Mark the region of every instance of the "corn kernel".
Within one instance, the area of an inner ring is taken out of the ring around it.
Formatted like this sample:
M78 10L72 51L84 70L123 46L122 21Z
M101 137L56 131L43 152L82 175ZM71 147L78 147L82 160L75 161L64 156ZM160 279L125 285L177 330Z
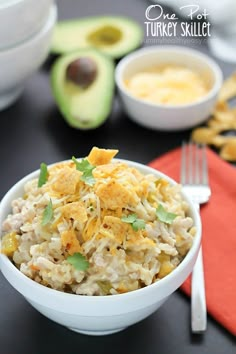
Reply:
M160 263L162 263L166 261L170 261L170 255L164 254L166 253L162 252L158 255L158 259Z
M161 264L160 270L158 274L159 278L163 278L164 277L173 271L174 267L174 266L171 262L167 261L166 261Z
M3 236L1 244L1 253L2 253L10 257L12 257L14 252L17 250L18 246L18 241L17 237L16 232L12 232Z
M176 237L176 243L177 245L184 239L180 236L182 235L177 234Z

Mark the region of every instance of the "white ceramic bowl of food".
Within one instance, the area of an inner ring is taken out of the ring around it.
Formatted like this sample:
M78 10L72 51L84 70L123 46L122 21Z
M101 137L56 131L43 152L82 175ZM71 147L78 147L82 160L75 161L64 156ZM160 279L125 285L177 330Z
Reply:
M190 215L193 219L197 230L195 235L193 244L186 256L174 271L159 281L137 290L121 294L105 296L89 296L66 293L46 287L32 280L19 271L5 254L0 255L0 268L3 274L8 281L18 292L22 294L29 303L41 313L50 319L77 332L95 335L101 335L113 333L121 330L145 318L158 309L177 288L181 285L191 272L195 263L199 249L201 240L201 223L199 215L194 206L187 196L182 195L189 205ZM39 170L28 175L13 186L3 198L0 205L0 226L11 211L11 202L15 199L23 195L23 187L27 181L31 180L39 176ZM144 174L153 174L157 177L163 177L172 184L177 183L163 174L151 168L141 164L124 160L119 160L128 163L128 165L137 169Z
M177 46L152 46L138 50L123 58L117 65L115 76L119 94L125 111L132 120L141 125L153 129L171 131L187 129L195 126L207 120L214 109L218 94L222 84L222 72L218 65L208 56L198 51L189 48ZM131 94L125 83L128 80L135 74L149 69L153 67L163 66L161 65L176 65L188 68L199 75L199 77L203 77L209 88L208 92L202 97L191 103L181 104L176 105L148 102Z
M38 1L32 0L0 0L0 50L1 50L15 46L28 39L34 35L43 27L47 20L53 0L42 0Z
M35 36L15 47L5 50L0 50L0 75L1 79L0 84L0 110L7 107L19 97L24 88L25 82L31 74L37 70L43 63L47 57L50 50L51 41L53 30L57 17L57 9L56 5L52 5L46 22L45 24Z

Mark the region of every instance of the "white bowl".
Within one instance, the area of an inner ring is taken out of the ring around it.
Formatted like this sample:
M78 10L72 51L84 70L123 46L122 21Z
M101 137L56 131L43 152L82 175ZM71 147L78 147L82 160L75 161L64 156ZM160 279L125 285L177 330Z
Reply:
M218 65L210 58L204 54L195 50L189 48L177 46L153 46L138 50L123 58L117 65L115 76L119 94L125 110L128 116L134 121L149 128L160 130L181 130L193 127L205 121L213 111L222 82L222 72ZM205 96L193 103L180 105L167 105L150 103L134 97L126 87L124 81L128 79L138 72L151 67L167 63L186 66L200 74L209 84L211 88Z
M57 9L56 5L52 5L46 22L42 29L33 37L18 46L5 50L0 51L0 110L7 107L19 97L23 90L25 82L31 74L39 68L45 60L50 50L51 41L53 29L57 18Z
M5 255L0 255L0 268L3 274L12 286L25 297L28 302L41 313L52 320L77 332L95 335L101 335L113 333L121 330L143 319L151 314L159 308L167 299L184 281L188 276L192 270L199 250L201 239L201 223L199 215L191 201L184 194L184 197L190 205L190 215L193 217L197 230L193 245L184 259L173 272L157 282L141 289L126 293L116 295L104 296L84 296L60 292L46 287L32 280L19 271ZM26 182L39 176L39 170L30 174L21 180L12 187L1 201L0 208L0 226L11 210L11 201L23 195L23 187ZM176 184L173 180L161 173L151 168L141 164L124 160L117 161L125 161L128 165L136 168L145 174L153 173L157 176L166 178L172 184Z
M31 0L0 0L0 50L12 47L26 40L30 37L36 34L43 26L46 23L53 0L37 0L39 1Z

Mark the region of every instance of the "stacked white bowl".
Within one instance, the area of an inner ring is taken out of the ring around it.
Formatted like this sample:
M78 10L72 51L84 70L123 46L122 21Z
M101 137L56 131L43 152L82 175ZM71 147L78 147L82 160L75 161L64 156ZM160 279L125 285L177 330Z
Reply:
M57 8L53 0L0 0L0 110L6 108L18 98L24 89L25 83L29 76L41 66L47 57L49 53L53 29L57 19Z

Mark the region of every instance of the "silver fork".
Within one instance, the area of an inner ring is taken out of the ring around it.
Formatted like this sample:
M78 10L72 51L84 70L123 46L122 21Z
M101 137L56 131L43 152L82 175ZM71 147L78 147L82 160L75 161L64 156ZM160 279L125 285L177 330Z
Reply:
M204 145L201 146L191 142L188 144L184 143L182 144L181 163L181 170L180 181L185 192L189 196L199 210L199 205L208 202L211 195L211 191L208 180L208 173L206 149ZM205 295L205 289L204 274L202 254L202 248L200 247L199 253L192 273L191 286L191 324L192 332L202 332L206 330L207 322L206 300Z

